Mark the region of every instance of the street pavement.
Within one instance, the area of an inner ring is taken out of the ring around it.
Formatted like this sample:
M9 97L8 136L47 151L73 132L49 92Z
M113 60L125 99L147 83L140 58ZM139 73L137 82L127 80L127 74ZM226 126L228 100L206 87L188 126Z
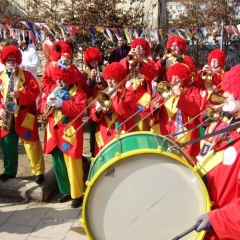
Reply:
M34 182L34 177L31 173L29 163L24 149L21 143L19 141L19 165L17 175L15 179L10 179L5 183L0 180L0 240L41 240L45 239L64 240L84 240L88 239L86 235L83 227L79 222L81 215L81 208L71 208L71 201L64 203L58 203L57 198L59 194L51 162L51 155L44 155L46 168L45 180L44 184L40 186ZM83 154L90 159L89 144L89 130L87 124L84 125L84 145ZM3 157L1 147L0 150L0 173L3 173ZM87 178L89 164L85 162L84 165L85 181ZM43 133L40 133L40 138L43 145Z

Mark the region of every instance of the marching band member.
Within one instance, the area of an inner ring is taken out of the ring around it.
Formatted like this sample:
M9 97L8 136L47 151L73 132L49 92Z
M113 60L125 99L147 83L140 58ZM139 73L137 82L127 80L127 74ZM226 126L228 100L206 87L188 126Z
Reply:
M173 64L180 63L190 64L190 65L193 69L194 73L196 71L196 67L194 61L191 56L185 54L186 50L186 41L182 38L178 36L173 36L168 39L164 53L163 57L156 62L159 66L159 75L160 81L166 81L167 78L166 73L168 70Z
M205 65L201 71L200 69L196 75L196 76L195 80L193 84L200 90L201 100L201 109L205 109L206 108L206 104L208 97L211 93L213 89L214 89L220 84L222 80L221 80L224 73L225 59L225 54L222 50L218 49L214 49L209 53L208 58L208 64Z
M97 94L99 91L103 91L107 86L107 84L104 80L102 75L105 68L105 66L101 64L103 60L100 50L94 47L88 47L84 53L84 61L87 67L84 71L84 75L86 79L86 84L84 89L87 95L87 103L89 104L96 98ZM95 136L97 125L97 123L90 118L89 118L88 122L89 126L90 136L90 151L93 158L94 153L95 143ZM90 108L88 108L88 115L90 115Z
M202 149L207 147L205 154L201 149L200 154L202 157L198 164L198 166L200 173L206 180L206 186L211 200L213 204L211 211L198 217L197 221L200 225L198 226L197 231L205 230L207 233L204 239L218 240L219 239L240 239L240 220L239 216L240 208L240 186L239 182L240 162L240 128L231 130L204 140ZM221 129L226 128L230 125L240 121L240 78L239 73L240 69L240 65L237 65L224 74L222 81L222 88L224 91L223 95L226 99L223 106L223 111L229 114L229 117L217 123L213 123L208 127L207 132L211 133Z
M16 177L18 165L18 142L20 138L26 151L26 153L30 161L31 169L35 177L35 182L39 184L43 183L44 179L45 166L41 144L39 138L38 131L36 101L37 98L40 94L40 89L38 83L31 73L20 68L19 66L22 60L22 55L19 49L14 46L10 45L3 48L1 56L1 60L7 69L0 73L0 86L1 90L0 95L1 100L0 105L0 126L1 124L0 134L4 158L4 173L0 175L0 179L4 181L9 180L7 179ZM7 111L7 104L13 102L17 105L12 108L13 113Z
M68 42L60 41L56 41L53 45L51 49L51 57L52 61L48 64L47 65L43 73L43 75L41 81L42 89L43 93L48 94L52 92L54 90L55 86L55 81L53 80L52 73L53 72L55 68L59 68L63 70L64 70L70 67L70 66L74 67L75 71L77 74L77 79L78 77L77 84L81 90L82 89L83 89L85 84L84 82L84 78L82 74L72 62L72 51L71 47Z
M66 69L57 68L53 68L52 73L52 77L55 81L55 88L52 93L45 95L40 104L40 112L44 114L50 107L51 110L47 116L47 124L45 133L44 152L52 155L53 166L59 189L61 194L58 198L58 202L62 203L72 198L73 199L71 207L76 208L82 204L83 188L82 154L83 144L83 130L82 128L72 136L70 136L74 130L78 128L82 123L82 117L78 117L66 130L67 125L86 108L86 98L85 94L81 89L77 87L76 83L78 79L74 67L72 66Z
M104 80L108 83L108 88L106 93L111 94L110 97L112 104L107 107L102 106L98 101L92 106L91 111L93 121L98 122L96 133L95 155L99 152L102 147L106 145L109 141L115 138L117 133L128 130L133 124L132 118L120 127L122 128L119 130L119 125L125 120L129 118L133 115L136 110L136 98L135 94L131 91L125 88L126 72L123 66L119 62L115 62L107 66L103 74ZM122 80L124 81L122 86L120 86L116 89L118 82L119 84Z
M131 78L129 82L128 88L135 93L137 100L137 105L139 114L134 116L134 122L139 124L135 127L137 131L149 131L149 119L140 120L145 116L148 111L150 102L152 97L152 81L158 74L158 65L154 61L149 58L150 52L150 45L146 40L141 38L136 38L138 39L133 40L131 44L131 49L127 57L123 58L120 62L129 73L131 73Z
M152 129L156 133L163 135L171 135L172 132L178 135L172 138L181 143L188 141L195 138L199 136L199 132L198 129L187 133L183 132L184 130L193 128L198 125L198 120L195 119L191 121L192 118L199 113L200 107L200 95L198 89L191 84L193 79L194 73L191 68L187 65L183 63L176 63L170 67L167 73L167 79L170 84L172 93L170 97L165 101L163 100L161 95L158 92L159 97L155 96L156 101L151 103L150 109L153 109L152 124ZM197 143L185 148L186 152L192 157L196 157L199 151L199 143ZM190 123L183 127L183 125L188 122ZM161 106L160 108L159 103Z

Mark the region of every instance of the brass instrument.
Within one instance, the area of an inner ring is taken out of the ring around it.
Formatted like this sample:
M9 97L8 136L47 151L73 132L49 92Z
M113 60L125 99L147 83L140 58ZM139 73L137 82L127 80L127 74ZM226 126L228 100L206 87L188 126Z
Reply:
M99 83L103 81L100 75L100 71L98 65L95 70L96 70L96 81L95 79L96 83Z
M133 54L128 54L127 57L127 61L131 67L132 68L136 66L135 55Z
M90 119L95 112L91 115L90 115L86 121L86 122L83 122L73 133L69 134L66 133L67 129L80 117L81 117L88 108L92 106L95 101L97 100L99 103L104 109L106 111L112 106L112 102L111 97L116 90L117 90L128 80L131 73L130 73L120 82L108 93L107 93L104 91L99 91L97 95L96 99L89 103L87 107L81 112L65 127L64 131L64 135L67 137L71 137L76 134L76 132L82 128L89 119Z
M174 55L174 51L170 48L166 48L164 51L164 55L168 57L168 58Z
M6 98L6 105L5 103L6 114L3 120L3 124L2 128L6 131L9 131L10 129L11 124L14 111L15 113L17 109L17 105L10 96L10 93L13 92L14 88L14 71L12 71L10 77L9 85L8 86L8 90Z
M40 125L42 130L46 125L47 123L47 119L50 114L54 111L55 107L56 106L52 106L52 105L58 96L58 93L59 89L55 90L55 92L54 97L50 98L50 100L47 104L46 106L43 114L38 116L37 119L38 117L38 122Z

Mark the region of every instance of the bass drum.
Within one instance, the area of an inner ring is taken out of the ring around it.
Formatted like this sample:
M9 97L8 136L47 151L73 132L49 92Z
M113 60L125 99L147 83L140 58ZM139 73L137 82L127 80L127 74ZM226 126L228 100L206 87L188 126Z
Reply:
M208 194L204 184L200 177L194 170L188 162L188 158L181 150L174 154L166 151L168 148L176 144L163 136L153 134L150 132L135 132L125 134L118 137L112 141L101 150L94 160L91 167L87 183L87 188L84 197L81 222L84 226L87 235L89 239L100 240L144 240L148 239L155 240L165 240L173 238L195 224L197 217L202 214L210 211L210 202ZM203 239L205 232L198 233L194 231L188 234L184 239Z

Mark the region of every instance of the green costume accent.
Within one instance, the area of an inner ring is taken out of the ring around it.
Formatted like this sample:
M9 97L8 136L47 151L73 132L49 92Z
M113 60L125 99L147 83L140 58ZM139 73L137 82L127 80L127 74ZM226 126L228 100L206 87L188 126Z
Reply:
M19 137L16 133L14 128L12 128L9 133L8 135L3 138L2 137L1 143L3 151L4 165L4 172L5 174L14 176L17 174L18 164L18 145Z
M55 147L51 154L52 154L52 158L53 166L56 178L58 184L59 190L61 194L65 194L70 193L70 184L68 176L67 168L65 162L63 152L62 153L58 147Z

